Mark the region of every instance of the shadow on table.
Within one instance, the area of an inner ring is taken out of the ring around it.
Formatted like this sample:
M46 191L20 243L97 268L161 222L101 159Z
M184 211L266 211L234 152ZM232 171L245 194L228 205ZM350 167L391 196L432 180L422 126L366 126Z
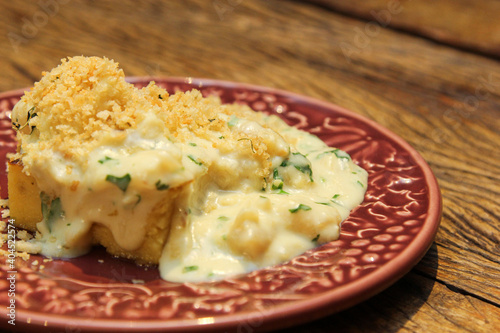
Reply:
M338 332L397 332L408 322L427 300L433 288L438 268L438 249L434 243L422 260L407 274L393 285L381 293L358 305L336 314L298 326L280 331L280 333L288 332L297 333L307 332L309 333Z

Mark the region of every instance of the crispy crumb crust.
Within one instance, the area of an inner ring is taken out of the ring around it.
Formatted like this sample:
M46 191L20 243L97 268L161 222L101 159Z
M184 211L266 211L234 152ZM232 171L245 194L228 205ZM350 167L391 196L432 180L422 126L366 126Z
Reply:
M125 81L125 75L116 62L105 58L91 57L74 57L62 60L61 65L48 72L44 72L41 80L35 84L33 88L23 96L13 111L13 125L18 131L17 138L19 143L18 154L13 158L21 158L27 173L35 159L39 162L47 158L42 151L51 150L59 152L66 158L82 165L86 163L89 152L102 144L103 135L113 130L124 131L130 128L135 128L144 118L146 110L156 113L165 123L165 135L173 141L188 142L196 138L206 139L212 142L214 147L224 151L245 151L260 164L261 168L254 172L263 177L269 173L270 157L268 143L256 134L246 133L230 128L226 115L256 121L265 127L269 126L264 114L255 112L242 105L222 105L219 99L214 97L203 98L200 92L196 90L169 95L166 90L152 83L140 90ZM279 127L279 122L275 119L272 124Z

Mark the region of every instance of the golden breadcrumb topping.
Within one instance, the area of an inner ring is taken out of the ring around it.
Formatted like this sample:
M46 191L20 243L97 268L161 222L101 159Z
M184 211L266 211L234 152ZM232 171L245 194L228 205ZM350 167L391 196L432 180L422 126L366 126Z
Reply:
M262 168L255 171L260 177L267 175L270 167L268 143L256 133L242 132L230 127L231 116L256 121L265 127L264 115L239 105L222 105L217 97L203 98L200 92L196 90L169 95L166 90L152 83L140 90L125 81L124 73L115 61L104 58L79 56L61 60L61 64L49 72L44 72L41 80L35 84L31 91L27 92L13 110L13 124L18 130L19 152L25 166L30 164L32 158L36 158L39 162L45 158L42 152L49 149L58 152L67 159L79 164L85 164L90 151L102 145L105 135L109 141L109 132L118 137L121 132L136 128L144 119L147 112L152 112L164 121L163 135L167 136L173 142L188 142L194 138L201 138L213 142L213 146L223 151L244 151L260 162Z

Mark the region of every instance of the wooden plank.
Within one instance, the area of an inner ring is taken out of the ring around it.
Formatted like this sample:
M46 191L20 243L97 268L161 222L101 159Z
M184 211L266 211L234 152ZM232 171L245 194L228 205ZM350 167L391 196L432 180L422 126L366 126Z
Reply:
M23 17L31 20L39 8L36 3L3 2L0 17L0 63L2 67L1 91L32 85L42 72L56 66L61 58L71 55L104 55L118 61L128 75L153 75L205 77L252 83L288 90L335 103L371 118L398 134L418 150L433 168L442 189L444 206L442 223L434 246L412 273L386 292L352 309L301 328L305 331L327 332L332 327L346 332L409 331L425 332L440 331L493 331L499 327L500 289L500 265L498 255L500 209L498 203L499 194L500 62L388 28L370 26L366 21L336 13L326 8L299 2L234 1L224 2L226 11L214 9L214 2L192 0L183 2L166 2L144 1L140 7L131 1L121 1L119 6L107 1L91 2L72 1L61 5L57 13L30 38L15 49L7 37L8 31L22 35Z
M319 333L328 332L346 332L350 333L381 332L447 332L451 333L462 332L489 333L494 331L500 327L500 309L472 296L460 294L450 289L445 285L411 272L401 280L380 294L361 304L345 311L316 321L308 324L281 331L294 333L311 332Z
M362 18L375 24L385 27L389 26L423 36L436 41L457 47L483 53L496 57L500 57L500 22L498 18L500 14L500 2L496 0L481 0L477 1L465 0L444 0L428 1L396 0L356 0L352 1L332 0L308 0L340 12Z

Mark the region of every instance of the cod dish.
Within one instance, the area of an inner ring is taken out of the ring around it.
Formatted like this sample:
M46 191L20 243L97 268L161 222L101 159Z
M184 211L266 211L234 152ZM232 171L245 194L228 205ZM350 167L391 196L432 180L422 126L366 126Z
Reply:
M96 57L71 57L46 74L20 99L11 112L12 125L17 132L18 150L8 158L9 214L18 227L31 231L35 236L29 240L29 251L51 257L75 257L88 253L93 246L102 245L110 254L133 260L139 264L158 265L162 279L176 282L216 280L284 262L322 243L338 239L341 223L363 200L367 184L367 173L353 162L347 153L327 145L317 137L288 125L277 116L254 111L244 105L222 104L217 97L205 97L197 90L170 94L153 82L140 90L126 81L124 73L113 60Z

